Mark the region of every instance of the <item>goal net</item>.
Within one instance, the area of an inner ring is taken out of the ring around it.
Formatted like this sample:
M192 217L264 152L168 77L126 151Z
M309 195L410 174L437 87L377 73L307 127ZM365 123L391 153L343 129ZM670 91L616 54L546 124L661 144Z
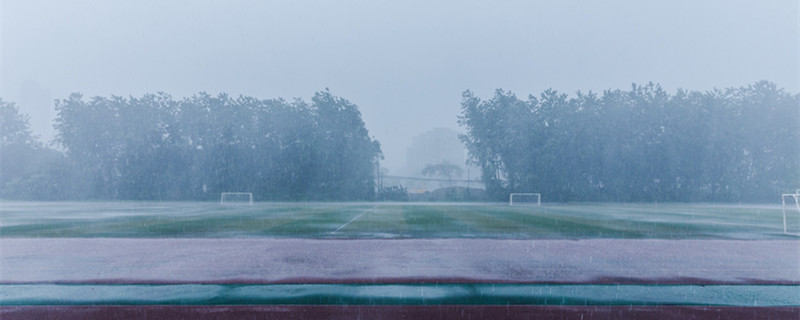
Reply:
M511 193L509 199L509 205L512 206L526 205L541 206L541 195L538 193Z
M787 215L786 211L787 203L787 199L791 208L792 203L792 201L799 214L800 212L800 189L797 189L794 194L782 194L782 201L783 221L783 225L784 233L787 233Z
M246 204L253 205L253 197L252 193L246 192L221 192L220 204Z

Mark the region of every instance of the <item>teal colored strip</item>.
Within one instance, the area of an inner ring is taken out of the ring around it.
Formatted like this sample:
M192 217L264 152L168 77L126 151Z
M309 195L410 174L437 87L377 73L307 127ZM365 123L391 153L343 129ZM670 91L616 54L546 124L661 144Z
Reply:
M571 305L616 306L623 305L642 306L665 305L727 306L756 306L761 307L800 306L800 286L794 285L549 285L514 284L361 284L356 285L328 284L280 284L258 285L207 284L153 285L106 285L23 284L19 285L0 285L0 305L234 305L238 304L341 305L432 305L455 304L490 305Z

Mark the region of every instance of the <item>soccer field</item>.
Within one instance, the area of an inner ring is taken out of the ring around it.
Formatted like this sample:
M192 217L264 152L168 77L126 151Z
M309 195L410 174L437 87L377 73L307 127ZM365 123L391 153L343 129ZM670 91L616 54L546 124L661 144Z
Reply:
M800 214L793 208L787 211L788 233L783 233L783 214L780 206L746 205L668 204L549 204L541 206L509 206L504 203L465 204L461 203L257 203L253 205L225 205L207 202L4 202L0 206L0 237L129 238L302 238L329 239L440 238L547 239L795 239L800 229Z
M678 319L688 314L701 318L740 318L747 314L759 318L796 318L800 314L798 252L800 213L787 209L789 232L783 233L783 212L780 206L672 204L548 204L541 206L512 206L502 203L257 203L250 205L228 205L206 202L0 202L0 318L21 319L56 316L68 318L111 318L125 315L136 318L212 318L219 313L234 313L256 317L313 314L312 318L354 318L369 315L379 318L391 314L425 319L434 311L456 318L494 316L604 319L648 317Z

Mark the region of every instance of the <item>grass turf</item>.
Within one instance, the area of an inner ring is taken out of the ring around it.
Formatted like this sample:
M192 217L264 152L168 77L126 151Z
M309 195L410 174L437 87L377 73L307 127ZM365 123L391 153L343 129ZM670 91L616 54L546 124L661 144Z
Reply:
M2 201L0 205L0 237L44 237L191 238L265 237L280 238L485 238L534 239L579 239L602 238L631 239L779 239L796 238L800 227L800 214L795 210L788 211L789 234L783 233L782 208L775 206L741 206L674 204L578 204L510 207L506 204L320 203L257 203L253 205L221 205L217 203L165 202L16 202Z

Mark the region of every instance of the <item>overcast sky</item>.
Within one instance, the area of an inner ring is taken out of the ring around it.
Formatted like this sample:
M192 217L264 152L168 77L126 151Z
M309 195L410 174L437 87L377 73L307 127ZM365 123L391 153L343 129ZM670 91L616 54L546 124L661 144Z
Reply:
M87 96L134 95L164 91L179 99L199 92L241 94L262 98L310 98L315 91L326 89L359 105L370 134L381 141L386 158L383 165L394 171L402 167L412 137L435 127L457 128L461 93L468 88L486 99L497 88L511 90L522 97L550 88L565 92L630 88L631 83L657 82L670 92L679 88L701 90L747 85L759 80L770 80L791 93L800 92L800 36L798 0L701 1L697 0L631 1L464 1L221 1L61 1L0 0L0 98L19 104L21 111L30 115L35 131L46 139L51 139L52 99L63 99L75 91Z

